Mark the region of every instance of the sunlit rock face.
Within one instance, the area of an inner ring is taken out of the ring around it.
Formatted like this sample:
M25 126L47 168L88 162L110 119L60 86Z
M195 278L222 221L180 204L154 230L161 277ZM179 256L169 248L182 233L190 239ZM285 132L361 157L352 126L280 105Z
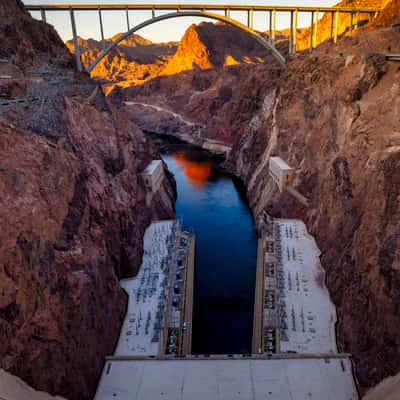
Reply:
M126 39L121 41L119 45L100 61L91 74L92 77L103 81L118 82L126 82L126 84L139 84L158 75L168 60L172 57L176 50L177 46L175 43L154 43L138 35L133 34ZM78 37L79 48L81 52L83 64L87 69L103 51L103 44L99 41L92 39L86 40ZM65 43L72 54L75 51L73 41L70 40ZM107 46L118 38L122 34L118 34L113 37L105 41Z
M168 176L149 208L146 204L144 188L138 175L157 154L139 129L106 100L100 89L84 74L79 74L74 70L71 56L53 29L47 24L33 20L18 1L0 0L0 57L8 61L0 67L10 77L0 84L1 98L12 101L16 96L25 102L2 107L0 111L0 326L0 367L23 379L34 388L74 399L92 399L105 356L113 353L125 311L126 298L119 285L119 278L134 275L141 262L143 233L152 219L173 217L174 190Z
M224 24L218 23L216 24L204 22L198 25L192 25L188 28L179 44L176 52L161 71L160 75L171 75L196 68L202 70L206 70L214 68L222 68L226 63L226 59L235 60L239 63L260 63L266 55L266 50L257 42L246 33L241 31L237 28Z
M91 73L91 77L110 82L119 82L120 86L124 87L134 84L141 84L159 76L174 75L184 71L189 71L195 69L205 70L243 63L250 64L262 62L266 55L266 50L247 34L229 25L219 23L215 24L202 22L198 25L193 24L187 30L179 43L153 43L138 35L134 34L123 41L103 59L99 63ZM85 67L89 67L101 53L103 49L102 43L97 40L77 38ZM74 53L74 46L71 39L65 43L70 51ZM107 46L122 34L119 34L105 41Z
M313 44L316 46L331 38L331 33L333 32L332 25L332 15L326 12L314 27L313 30ZM351 20L353 29L363 26L369 22L369 16L365 14L359 14L358 19L355 12L350 20L350 14L340 13L338 17L337 33L340 35L350 31ZM356 8L360 7L365 8L374 8L379 9L388 3L388 0L343 0L336 5L346 8ZM298 52L309 49L310 43L310 28L301 28L299 32L296 42Z

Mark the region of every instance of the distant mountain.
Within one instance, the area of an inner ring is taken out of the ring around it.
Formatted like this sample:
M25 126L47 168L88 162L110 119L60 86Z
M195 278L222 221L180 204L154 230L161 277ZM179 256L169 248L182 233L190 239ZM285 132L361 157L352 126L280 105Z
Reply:
M197 25L193 24L188 28L179 44L176 52L161 71L161 75L169 75L197 68L203 70L244 63L257 63L262 62L266 54L266 50L256 41L249 34L227 24L203 22Z
M107 55L97 66L92 73L92 76L106 81L116 82L125 81L132 83L140 83L158 76L170 75L193 69L205 70L244 63L248 64L263 62L267 51L250 36L246 33L229 25L219 23L215 24L206 22L197 25L193 24L187 29L180 42L154 43L138 35L133 34ZM78 38L83 63L87 68L101 52L103 48L101 41ZM65 42L70 51L75 52L72 40ZM105 41L108 43L113 42L121 33Z
M171 56L175 53L177 46L175 42L167 43L154 43L138 35L134 34L123 41L103 59L100 62L92 73L92 76L107 81L127 81L140 82L159 74L160 70ZM103 50L102 42L92 39L83 39L78 36L78 41L84 66L87 67L100 55ZM107 45L118 38L123 33L119 33L111 38L105 40ZM70 51L74 53L74 46L72 40L68 40L66 44Z

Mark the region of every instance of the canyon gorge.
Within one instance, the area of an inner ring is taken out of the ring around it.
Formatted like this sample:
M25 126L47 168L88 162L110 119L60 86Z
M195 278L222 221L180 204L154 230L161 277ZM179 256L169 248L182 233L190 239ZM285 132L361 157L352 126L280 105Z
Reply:
M75 69L72 42L63 43L52 26L32 18L19 0L0 0L0 75L0 100L23 99L19 102L0 106L0 343L0 368L22 379L33 388L73 400L92 398L106 357L113 352L126 309L127 299L118 279L135 276L141 263L144 231L152 220L174 217L176 193L174 178L165 168L166 179L150 204L146 203L145 189L139 175L151 160L159 157L158 150L144 132L170 136L201 146L208 141L228 149L223 169L243 181L256 225L266 216L303 219L322 250L321 263L327 274L327 286L338 313L338 343L341 350L352 354L359 390L369 400L396 398L400 394L398 376L385 381L368 393L379 382L400 372L400 338L396 331L400 321L400 63L387 60L385 54L400 54L400 1L345 0L343 6L384 6L379 16L371 22L363 18L359 28L349 33L346 19L340 21L338 44L333 44L329 37L328 15L322 17L315 51L308 53L309 29L299 30L298 54L288 55L286 32L279 32L276 48L288 59L284 68L265 49L243 32L224 24L205 22L189 27L180 42L155 43L134 34L100 62L90 76ZM307 207L286 191L280 192L268 173L269 156L279 156L296 169L294 188L309 201ZM100 41L79 38L83 64L89 66L102 50Z

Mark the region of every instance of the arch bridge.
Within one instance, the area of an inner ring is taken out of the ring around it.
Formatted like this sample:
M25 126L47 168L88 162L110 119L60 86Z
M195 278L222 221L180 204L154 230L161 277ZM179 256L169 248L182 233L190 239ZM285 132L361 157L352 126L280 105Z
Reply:
M342 13L349 16L349 30L357 28L362 14L367 16L370 21L378 15L380 8L319 7L309 6L267 6L244 4L246 5L196 4L70 4L66 5L58 4L39 4L37 5L26 5L27 11L40 12L42 21L46 22L47 13L54 11L69 11L73 36L74 50L78 71L83 70L76 26L75 17L75 11L97 11L103 47L103 51L86 70L90 73L100 61L122 41L137 31L156 22L177 17L196 16L221 21L243 30L253 37L271 53L281 65L285 65L285 58L275 47L277 27L277 19L280 13L290 14L289 43L289 53L293 55L296 51L296 43L299 12L311 14L310 35L310 52L317 45L318 22L320 13L328 13L330 17L330 37L336 44L338 36L339 17ZM115 11L117 10L126 12L126 32L109 44L105 41L102 15L102 11ZM268 24L268 38L264 37L254 29L254 15L258 12L267 12ZM141 10L151 11L151 18L131 28L129 14ZM244 24L232 17L231 11L246 12L248 23Z

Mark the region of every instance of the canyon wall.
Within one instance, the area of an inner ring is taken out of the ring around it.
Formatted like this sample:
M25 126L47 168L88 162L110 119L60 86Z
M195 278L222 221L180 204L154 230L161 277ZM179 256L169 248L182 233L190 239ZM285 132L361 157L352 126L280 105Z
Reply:
M152 219L171 218L174 214L175 190L168 175L149 208L146 204L145 193L139 174L152 158L159 156L137 126L125 118L104 96L100 88L84 74L78 74L73 67L72 57L50 25L32 19L18 0L0 0L0 7L0 73L3 77L0 84L0 227L0 367L20 377L35 388L72 399L92 399L106 355L112 354L125 312L126 297L119 285L119 278L135 275L141 262L143 233Z
M399 229L400 207L400 74L398 63L386 61L383 53L400 51L399 43L400 31L391 18L385 21L385 12L376 23L343 38L337 46L325 43L313 55L298 55L292 58L275 83L268 88L262 101L256 102L259 112L250 115L226 165L246 182L251 206L257 219L265 212L275 216L303 218L315 236L322 251L322 263L327 272L329 290L339 314L338 339L343 351L352 353L360 386L363 391L387 376L397 374L400 364L400 343L396 328L400 322L400 240ZM270 155L279 155L296 169L295 188L310 201L306 208L287 192L280 193L268 173L268 160ZM248 90L242 86L243 94Z

